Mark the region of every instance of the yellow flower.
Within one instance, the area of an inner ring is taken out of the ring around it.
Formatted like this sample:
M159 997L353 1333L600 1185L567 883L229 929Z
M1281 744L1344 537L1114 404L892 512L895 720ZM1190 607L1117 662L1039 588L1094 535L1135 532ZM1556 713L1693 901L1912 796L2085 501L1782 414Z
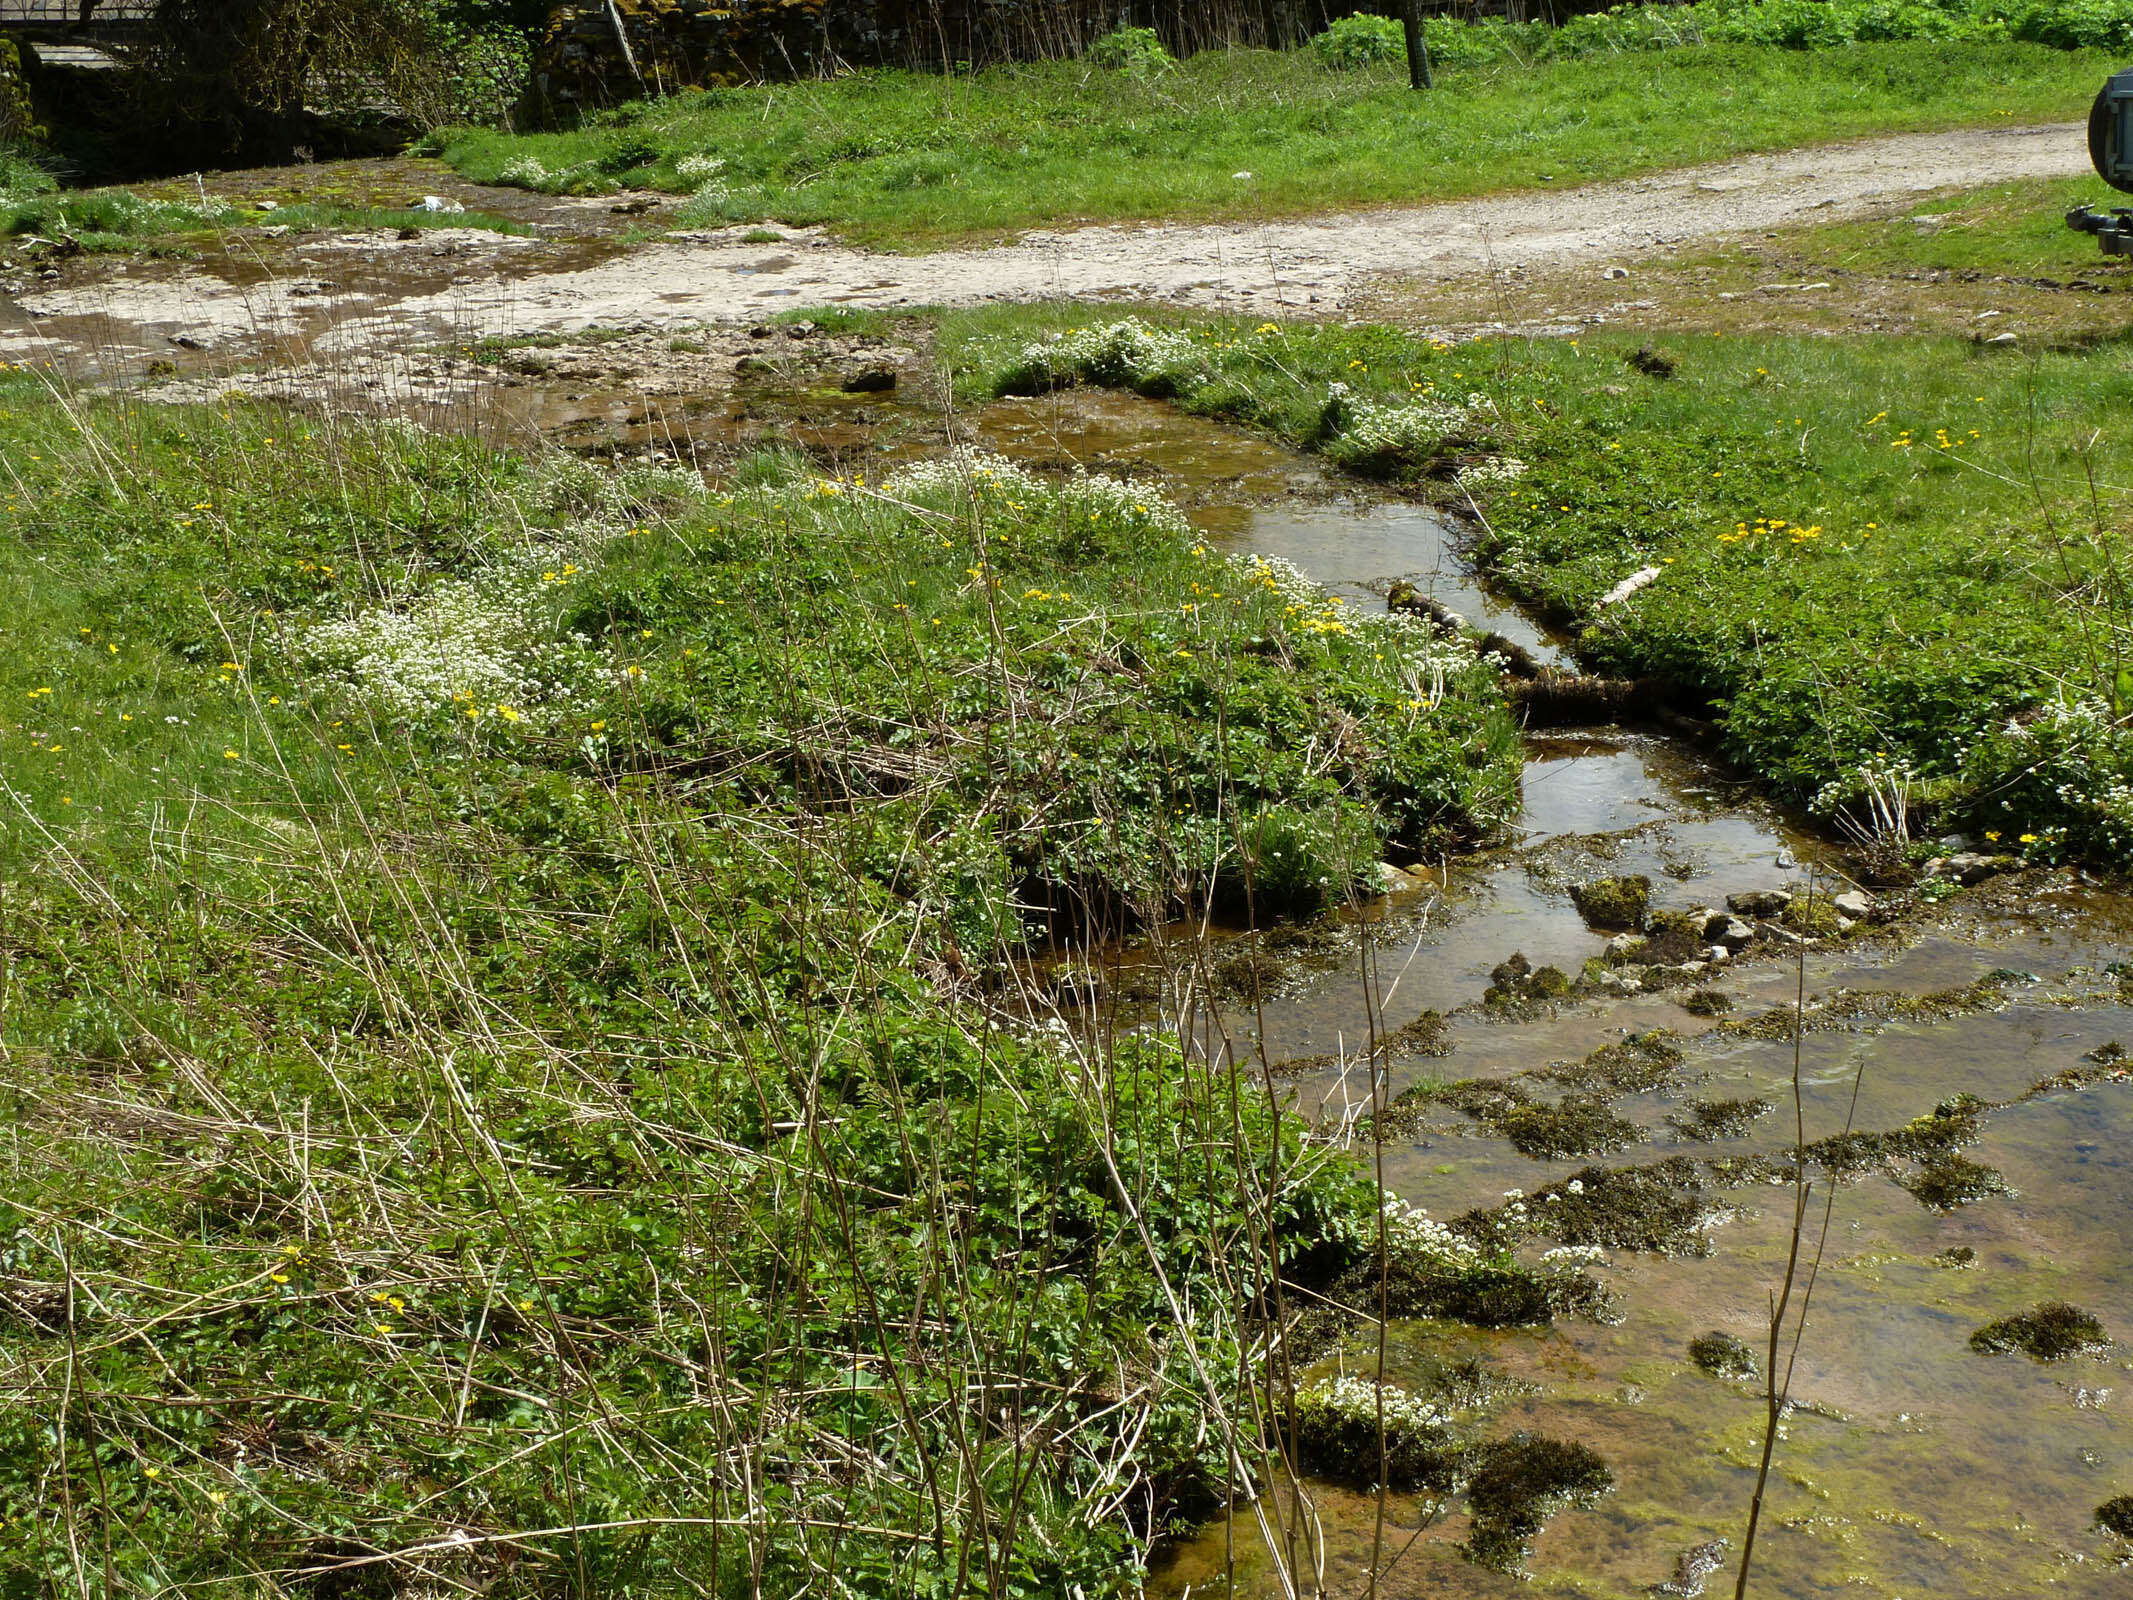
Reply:
M2001 833L1996 830L1986 830L1984 837L1990 842L1998 842L2001 837Z
M2038 842L2038 836L2032 833L2025 832L2019 836L2019 842L2023 844L2032 844Z
M239 759L239 754L238 750L226 748L223 753L224 758L228 760L234 760Z
M270 1281L279 1284L286 1284L291 1281L289 1275L281 1273L270 1274Z

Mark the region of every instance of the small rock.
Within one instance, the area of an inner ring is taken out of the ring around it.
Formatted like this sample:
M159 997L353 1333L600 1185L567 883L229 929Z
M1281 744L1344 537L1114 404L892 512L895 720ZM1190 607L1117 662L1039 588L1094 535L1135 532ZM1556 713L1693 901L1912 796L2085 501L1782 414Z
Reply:
M1834 896L1832 902L1834 909L1843 917L1855 920L1864 920L1872 914L1874 903L1870 897L1860 891L1852 890Z
M842 390L847 393L879 393L893 390L897 387L899 375L895 367L884 364L862 368L845 376L842 382Z
M1624 932L1609 940L1605 948L1607 956L1613 960L1624 961L1633 959L1644 950L1649 941L1642 935L1632 932Z
M1963 851L1951 856L1945 861L1941 875L1951 877L1964 886L1970 886L1994 875L2002 869L1998 858L1971 851Z
M1610 266L1603 271L1603 278L1610 280L1624 280L1630 276L1628 269L1620 266Z
M1706 923L1701 930L1703 935L1712 944L1734 953L1746 948L1755 941L1755 931L1749 923L1729 914L1723 914Z
M775 329L767 324L759 324L749 329L749 336L754 339L767 339L773 337Z
M180 348L196 351L202 351L212 348L208 342L194 336L185 334L168 335L167 342Z
M793 340L804 340L815 336L818 332L817 325L810 321L803 320L789 325L787 329L787 337Z
M747 375L766 373L774 370L772 363L757 356L743 356L736 361L734 367L736 374Z
M1975 843L1969 835L1962 833L1952 833L1941 837L1937 842L1942 851L1950 854L1971 850Z
M2006 332L1985 339L1981 342L1988 347L2005 347L2013 345L2018 342L2018 336L2012 332Z
M1382 890L1389 894L1412 892L1429 887L1429 882L1391 863L1382 861L1377 865Z
M1782 913L1791 902L1793 896L1785 890L1756 890L1736 893L1727 897L1726 905L1730 911L1742 916L1773 917Z
M1707 965L1713 965L1722 964L1730 959L1732 952L1725 946L1721 944L1715 944L1707 948L1704 959Z
M462 202L437 195L425 195L417 209L432 214L461 214L467 209Z
M1791 870L1796 868L1798 864L1794 854L1788 850L1782 850L1774 857L1774 863L1780 870Z
M401 242L411 242L419 240L423 234L421 229L411 226L405 226L396 231L396 239ZM270 230L261 230L265 232Z

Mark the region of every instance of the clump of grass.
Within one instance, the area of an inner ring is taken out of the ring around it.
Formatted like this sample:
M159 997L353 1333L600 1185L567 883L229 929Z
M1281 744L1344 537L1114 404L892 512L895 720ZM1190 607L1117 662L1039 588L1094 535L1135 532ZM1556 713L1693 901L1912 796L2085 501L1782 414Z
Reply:
M1579 1442L1521 1433L1489 1445L1466 1486L1474 1521L1462 1549L1474 1563L1499 1571L1516 1572L1531 1555L1532 1541L1551 1516L1567 1507L1590 1507L1613 1488L1613 1475L1597 1452Z

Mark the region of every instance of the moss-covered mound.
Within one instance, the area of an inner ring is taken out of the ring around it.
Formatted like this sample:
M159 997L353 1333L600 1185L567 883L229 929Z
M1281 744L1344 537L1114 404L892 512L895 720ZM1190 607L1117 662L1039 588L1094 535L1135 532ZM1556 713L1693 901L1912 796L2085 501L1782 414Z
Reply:
M2030 1311L2003 1317L1976 1330L1970 1337L1970 1346L1979 1353L1993 1354L2019 1351L2043 1363L2079 1354L2099 1352L2107 1348L2111 1342L2101 1322L2091 1313L2065 1302L2042 1302Z

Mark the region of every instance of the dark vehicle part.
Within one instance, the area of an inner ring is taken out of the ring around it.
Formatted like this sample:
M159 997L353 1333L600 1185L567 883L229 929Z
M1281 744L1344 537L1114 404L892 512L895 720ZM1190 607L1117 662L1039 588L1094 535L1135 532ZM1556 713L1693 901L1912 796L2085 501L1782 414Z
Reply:
M2120 191L2133 193L2133 68L2114 75L2099 93L2091 108L2088 133L2091 162L2104 181ZM2067 214L2068 225L2078 231L2095 234L2105 254L2133 255L2133 209L2122 208L2104 213L2083 205Z

